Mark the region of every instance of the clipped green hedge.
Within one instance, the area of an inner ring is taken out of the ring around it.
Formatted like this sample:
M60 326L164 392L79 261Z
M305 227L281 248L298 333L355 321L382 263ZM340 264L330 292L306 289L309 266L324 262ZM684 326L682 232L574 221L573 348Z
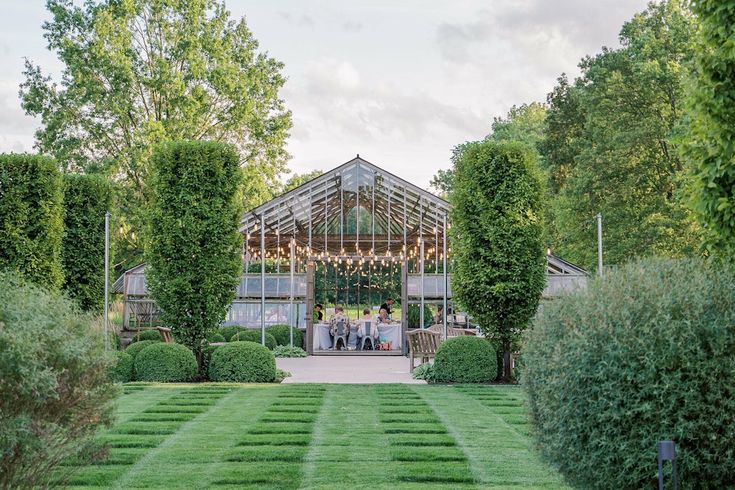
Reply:
M160 343L160 339L158 340L142 340L138 342L134 342L127 347L124 352L127 352L134 360L142 350L148 346L156 343Z
M244 327L234 326L228 326L224 327L220 327L217 332L224 337L226 341L230 341L231 337L236 334L245 329Z
M275 339L277 345L286 346L290 345L290 338L289 325L282 324L272 325L273 326L266 327L266 332L272 335ZM293 346L303 348L303 336L301 331L297 328L293 328Z
M108 373L112 381L125 383L133 380L134 366L134 359L130 354L124 351L114 351L114 360L108 369Z
M209 379L213 381L254 382L273 382L276 375L276 368L275 359L271 351L259 344L247 341L236 341L217 348L212 355L209 367Z
M497 375L497 364L496 351L488 340L473 336L461 336L448 339L439 346L434 360L434 377L437 382L468 383L486 383L495 379Z
M54 161L48 157L26 154L0 154L0 269L8 268L16 271L42 287L49 289L57 289L63 284L63 275L61 253L63 230L63 191L61 176Z
M141 341L148 340L161 341L160 331L156 330L145 330L135 334L132 339L133 343Z
M231 337L230 342L243 341L248 341L255 342L260 344L262 339L261 332L260 330L249 329L245 329L240 331ZM273 350L277 346L277 342L273 335L267 332L266 331L265 338L265 345L269 350Z
M224 336L218 333L214 333L216 334L213 334L208 337L208 341L211 343L225 342L227 341Z
M104 274L99 273L104 269L104 246L105 212L110 211L112 207L112 187L106 179L98 175L64 174L64 229L61 254L64 272L64 289L71 298L75 299L84 310L98 311L103 308L104 298Z
M192 351L183 345L174 343L165 343L159 342L144 348L136 357L134 362L136 379L140 381L173 382L180 382L191 381L197 376L198 368L196 358Z
M684 488L733 488L735 481L735 354L735 269L698 259L666 260L658 259L628 264L589 285L586 291L556 299L545 306L528 335L524 351L524 378L536 440L545 457L559 467L569 482L583 488L655 488L657 475L656 442L667 438L676 442L679 478Z

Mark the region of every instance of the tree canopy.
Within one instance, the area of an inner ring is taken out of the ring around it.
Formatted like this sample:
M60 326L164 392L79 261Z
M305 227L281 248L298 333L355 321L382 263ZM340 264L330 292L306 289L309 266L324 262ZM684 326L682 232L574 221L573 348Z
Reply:
M148 267L146 274L151 295L162 311L162 322L172 328L173 337L197 352L202 343L224 319L242 271L242 236L238 230L242 212L239 190L242 177L237 151L233 146L214 142L189 141L167 143L157 146L153 156L149 184L151 188L151 202L150 219L146 234Z
M454 297L480 325L487 335L501 344L504 355L504 380L510 380L510 357L511 343L527 325L535 313L545 284L546 263L543 244L542 181L533 152L521 143L499 143L484 141L466 144L455 160L455 188L451 195L452 242L454 271L452 285Z
M181 1L143 0L87 2L77 7L72 0L51 0L46 3L52 18L43 24L49 50L54 51L63 64L61 80L56 82L38 66L27 60L21 91L22 105L27 114L40 117L41 126L36 135L38 151L53 155L63 169L76 170L100 167L120 184L122 211L118 229L123 232L121 251L134 255L140 252L141 211L147 201L146 182L151 146L165 140L210 140L229 143L236 147L248 174L248 206L272 197L269 189L278 188L278 175L284 170L288 156L284 145L292 120L279 95L284 82L281 63L258 51L258 43L243 19L233 21L223 3L217 0Z
M690 202L705 230L707 245L715 253L723 252L731 254L735 248L733 240L735 236L735 153L733 145L735 141L735 55L732 48L732 40L735 35L735 10L732 3L712 0L697 0L692 3L692 8L699 18L701 25L695 45L693 69L687 95L687 105L688 121L685 138L685 155L689 163L689 192Z

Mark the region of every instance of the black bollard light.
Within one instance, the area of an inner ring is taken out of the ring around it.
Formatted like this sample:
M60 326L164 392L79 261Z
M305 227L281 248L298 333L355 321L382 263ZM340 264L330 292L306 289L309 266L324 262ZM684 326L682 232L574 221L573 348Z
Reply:
M658 468L659 490L664 490L664 482L663 465L664 461L671 461L672 467L672 477L673 489L677 490L678 485L676 467L676 453L675 442L668 440L661 441L658 441L657 445L658 451Z

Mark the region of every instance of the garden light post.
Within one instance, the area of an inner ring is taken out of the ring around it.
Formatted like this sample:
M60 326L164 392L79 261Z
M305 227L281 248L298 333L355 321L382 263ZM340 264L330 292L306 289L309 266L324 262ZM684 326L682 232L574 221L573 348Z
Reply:
M603 275L603 256L602 233L602 215L603 214L599 213L596 215L597 227L598 254L598 275L601 276Z
M678 483L677 479L676 462L676 455L675 442L668 440L658 441L657 447L658 453L658 472L659 490L664 490L664 482L663 465L664 461L671 461L672 469L672 479L673 489L677 490Z
M105 214L105 228L104 263L104 311L103 315L104 327L104 331L105 351L107 351L108 347L109 302L109 227L110 213L108 210Z

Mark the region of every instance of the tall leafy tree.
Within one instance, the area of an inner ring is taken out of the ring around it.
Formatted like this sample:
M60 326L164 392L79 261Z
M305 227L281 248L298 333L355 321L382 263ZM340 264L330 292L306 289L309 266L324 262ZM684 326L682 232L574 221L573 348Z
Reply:
M112 209L113 195L110 183L104 178L98 175L64 174L64 232L62 244L62 260L64 272L64 288L69 296L77 301L83 309L102 311L104 299L104 277L105 213Z
M546 139L540 146L549 172L557 235L553 241L561 255L590 269L596 261L596 239L593 220L598 211L603 214L606 262L621 263L635 256L650 255L677 256L693 253L698 240L698 231L690 213L681 201L682 160L673 138L677 133L681 116L683 67L691 55L689 39L695 31L691 14L677 1L672 0L649 5L648 9L624 24L620 35L621 49L604 49L599 55L585 58L580 65L583 75L570 86L564 77L549 98Z
M287 192L298 187L307 182L323 174L322 170L313 170L313 171L300 174L295 174L289 178L286 182L284 186L284 192Z
M732 45L735 34L735 1L697 0L690 5L701 22L696 44L692 74L687 95L688 121L686 135L685 154L690 168L689 189L692 206L705 229L708 247L716 253L732 253L735 248L735 106L735 54Z
M72 0L48 0L47 5L51 18L43 26L49 49L55 52L63 65L61 80L56 83L36 65L27 61L21 88L22 105L27 114L40 117L41 126L36 135L38 150L55 156L64 169L85 169L93 165L102 167L121 184L121 221L116 228L124 233L119 250L130 255L128 263L139 260L142 213L148 198L146 188L151 147L155 143L168 140L211 140L230 143L237 149L248 174L248 206L271 197L270 189L279 188L278 175L284 170L288 156L284 144L292 121L278 93L285 81L281 63L258 51L258 44L243 19L234 21L220 0L111 0L89 1L78 7Z
M452 242L454 271L452 285L455 298L480 325L484 332L503 347L503 379L508 382L511 376L510 365L511 344L526 327L536 311L545 283L546 262L543 248L542 181L535 159L535 154L521 143L499 143L486 141L465 144L455 159L455 188L451 195Z
M61 250L63 230L63 202L62 179L54 161L50 158L36 155L20 154L0 154L0 269L10 269L15 270L42 287L53 290L59 288L63 281Z
M197 352L208 335L224 320L227 310L233 299L242 268L242 237L238 230L242 212L242 203L239 193L242 177L237 150L234 146L215 142L188 141L167 143L159 146L152 157L152 166L149 181L151 196L150 220L146 234L147 281L152 296L162 311L162 322L171 327L175 339Z

